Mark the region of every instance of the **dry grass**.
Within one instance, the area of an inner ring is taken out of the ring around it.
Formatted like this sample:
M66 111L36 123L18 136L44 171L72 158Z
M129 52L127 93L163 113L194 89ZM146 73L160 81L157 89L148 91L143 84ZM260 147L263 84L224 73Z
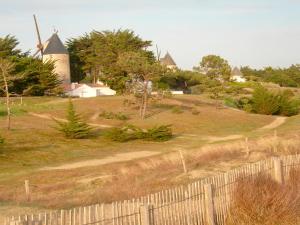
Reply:
M245 150L245 143L240 141L224 144L207 145L197 150L191 151L183 151L188 170L188 174L184 174L178 150L162 155L149 158L94 167L90 167L61 171L39 171L25 177L31 181L32 187L32 198L30 204L53 208L64 208L95 203L116 201L134 198L159 191L179 185L207 176L216 174L221 171L227 171L231 169L242 165L247 162L252 162L261 160L276 155L289 154L295 150L300 146L300 142L296 139L288 138L281 140L281 144L284 148L282 152L278 152L274 153L268 143L273 143L273 136L255 141L253 140L248 143L251 150L250 158ZM13 202L20 204L26 204L23 187L25 176L20 176L12 181L14 183L0 184L0 201ZM286 146L283 146L285 142L290 143Z
M268 177L262 174L255 178L241 180L237 185L234 192L234 202L227 219L227 225L298 225L300 220L300 171L292 171L290 178L285 184L280 184Z
M250 156L246 155L245 141L223 142L205 145L210 142L200 139L209 135L222 136L237 134L246 135L273 121L271 116L250 115L242 112L225 109L219 110L195 96L184 96L173 99L166 99L159 103L167 107L150 107L148 118L144 121L139 120L134 106L123 107L123 97L116 97L85 99L76 99L75 106L85 119L93 123L106 124L115 126L122 125L123 121L107 120L95 115L103 110L114 112L121 112L126 111L130 116L129 123L146 128L155 124L172 124L176 137L181 137L187 134L185 138L175 138L167 143L133 142L120 144L109 142L100 136L90 140L69 141L58 135L56 131L51 128L53 121L48 121L25 114L21 114L13 118L14 131L2 133L7 143L4 150L0 154L0 201L23 205L54 208L66 208L79 205L128 199L186 183L199 178L225 171L249 161L257 161L276 154L289 154L298 150L300 145L300 141L294 137L286 137L280 138L280 142L275 149L273 137L267 137L257 140L253 138L249 142ZM119 153L128 152L134 152L139 150L148 151L160 151L162 155L149 158L100 166L60 171L38 171L42 167L53 166L95 158L100 159ZM37 99L32 102L39 105L29 108L38 113L44 113L60 117L64 116L67 99L50 99L46 104L40 103L44 99ZM24 179L30 179L32 194L31 202L26 203L24 195ZM187 164L188 174L184 175L178 150L182 149ZM181 114L175 114L171 112L171 108L179 104L185 111ZM193 115L192 109L198 109L200 115ZM259 136L266 133L260 132Z

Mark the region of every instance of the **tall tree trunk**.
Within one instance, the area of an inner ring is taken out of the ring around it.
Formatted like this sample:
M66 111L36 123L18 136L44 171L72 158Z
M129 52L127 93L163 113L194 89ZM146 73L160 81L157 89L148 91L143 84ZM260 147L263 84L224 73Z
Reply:
M144 119L145 117L146 112L147 108L148 98L148 85L149 81L147 79L144 86L143 100L142 109L142 113L141 118Z
M7 129L10 130L11 118L10 100L10 96L8 86L6 75L4 71L3 72L3 78L5 87L6 99L7 115Z

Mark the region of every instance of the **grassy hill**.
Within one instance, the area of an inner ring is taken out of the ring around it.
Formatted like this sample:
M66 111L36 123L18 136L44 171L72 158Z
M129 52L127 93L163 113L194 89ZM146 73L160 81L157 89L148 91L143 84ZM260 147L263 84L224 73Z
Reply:
M0 151L0 200L6 207L7 212L17 204L21 206L54 208L65 207L102 201L107 201L125 199L179 184L237 166L245 162L254 161L273 154L285 154L285 152L275 152L271 149L275 142L271 140L275 128L280 137L287 140L293 140L292 136L299 132L300 126L300 116L288 118L284 124L260 129L276 121L276 117L246 113L238 110L222 107L217 108L214 102L202 96L180 96L151 102L146 120L142 121L138 116L138 108L133 98L117 97L104 97L73 100L76 109L88 123L95 127L95 137L84 140L67 140L53 127L57 126L52 118L65 118L68 99L46 97L24 98L22 106L19 99L14 99L12 126L12 131L5 131L5 109L2 103L0 109L0 118L1 134L5 139L5 144ZM136 141L125 143L119 143L113 142L103 137L103 132L110 127L121 126L125 124L131 124L144 128L148 128L155 125L172 124L174 138L166 142L154 142ZM23 184L25 179L29 179L32 189L32 198L30 203L25 201ZM105 111L128 116L128 120L108 119L98 115ZM183 175L178 150L183 151L189 171L188 175ZM249 156L245 149L244 137L249 137L249 145L253 153ZM298 143L293 142L287 150L293 149Z

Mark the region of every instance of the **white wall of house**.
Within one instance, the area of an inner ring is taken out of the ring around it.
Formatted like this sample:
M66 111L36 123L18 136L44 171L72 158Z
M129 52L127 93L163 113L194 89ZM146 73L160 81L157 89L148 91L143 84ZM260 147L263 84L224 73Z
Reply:
M236 76L232 76L231 79L233 81L242 83L246 82L246 79L245 78L241 76L235 75Z
M91 87L85 84L84 84L79 87L68 92L67 91L67 95L76 97L85 98L100 96L104 96L115 95L116 93L117 92L113 90L108 87Z
M103 87L99 88L96 88L97 96L106 95L116 95L116 91L111 89L108 87Z
M77 96L83 98L91 97L95 97L96 95L96 90L95 90L92 88L86 85L83 85L79 87L68 92L68 95L73 96Z

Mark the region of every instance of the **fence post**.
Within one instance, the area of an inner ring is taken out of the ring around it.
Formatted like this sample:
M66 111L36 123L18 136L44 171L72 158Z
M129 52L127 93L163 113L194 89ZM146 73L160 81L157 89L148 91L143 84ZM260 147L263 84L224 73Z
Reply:
M179 153L183 168L184 174L188 174L187 173L186 163L182 152L180 149L178 151Z
M207 224L212 225L216 225L215 220L215 213L214 206L213 195L212 184L207 184L204 186L205 194L205 198L206 212Z
M25 186L25 190L26 200L29 201L30 201L30 191L29 184L29 180L25 180L24 184Z
M147 204L143 205L142 206L141 204L140 209L141 225L151 225L150 220L150 206Z
M273 159L274 167L274 178L278 183L282 184L283 182L283 169L282 162L279 158L275 158Z

